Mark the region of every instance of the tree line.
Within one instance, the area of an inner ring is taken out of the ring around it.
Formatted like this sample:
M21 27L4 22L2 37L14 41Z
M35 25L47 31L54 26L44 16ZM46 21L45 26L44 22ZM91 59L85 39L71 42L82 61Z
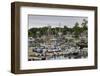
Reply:
M72 32L75 36L76 37L77 37L83 32L88 30L87 23L89 22L85 19L83 19L81 26L82 27L80 27L78 22L76 22L74 26L71 28L67 27L67 25L64 25L64 27L57 27L48 29L50 28L47 26L48 27L44 26L46 27L36 28L32 28L28 30L28 37L34 37L34 38L38 36L40 37L44 35L47 35L49 30L49 34L56 35L58 35L58 32L61 32L63 34L61 35L66 35L68 33L72 34Z

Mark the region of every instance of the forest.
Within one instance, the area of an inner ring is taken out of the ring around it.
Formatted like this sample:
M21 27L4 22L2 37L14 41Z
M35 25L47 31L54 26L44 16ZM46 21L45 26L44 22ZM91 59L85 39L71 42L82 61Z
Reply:
M77 21L74 26L72 28L68 27L66 26L68 25L62 25L65 27L60 27L50 28L50 32L51 30L50 34L55 35L57 35L59 31L60 33L61 31L62 35L65 35L69 33L70 34L74 34L74 38L75 36L76 38L80 36L79 35L83 32L88 30L88 25L87 27L88 21L85 19L84 18L81 24L81 27ZM46 26L44 27L38 28L34 28L28 29L28 37L31 37L36 38L38 34L39 38L40 37L44 35L47 35L48 29L50 27ZM49 26L50 26L50 25L49 24Z

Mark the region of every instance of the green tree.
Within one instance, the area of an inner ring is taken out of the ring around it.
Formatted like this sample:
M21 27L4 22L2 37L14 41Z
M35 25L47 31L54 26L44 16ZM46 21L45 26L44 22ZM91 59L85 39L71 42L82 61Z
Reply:
M83 29L82 30L84 31L88 29L87 25L88 23L89 22L85 19L84 18L82 24L81 24Z
M73 26L73 31L76 38L78 38L81 32L81 27L80 29L79 24L80 23L76 22L74 28Z

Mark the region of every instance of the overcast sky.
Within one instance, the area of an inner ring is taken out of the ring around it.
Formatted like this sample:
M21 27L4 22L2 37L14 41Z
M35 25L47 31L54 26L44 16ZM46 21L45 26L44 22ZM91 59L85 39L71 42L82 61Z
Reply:
M88 20L88 18L87 17L83 17L69 16L53 16L39 15L29 15L28 18L29 19L28 22L28 28L30 29L31 28L35 28L33 27L37 28L47 26L51 25L49 26L54 27L63 27L65 25L69 27L73 27L77 21L81 27L81 24L83 20L84 19Z

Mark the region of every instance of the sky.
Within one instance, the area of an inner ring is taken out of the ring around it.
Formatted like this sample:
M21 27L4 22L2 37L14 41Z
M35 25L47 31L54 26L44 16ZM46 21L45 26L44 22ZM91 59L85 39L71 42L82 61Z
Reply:
M77 21L79 24L80 27L83 20L84 19L88 20L88 18L86 17L70 16L57 16L43 15L28 15L28 29L32 28L36 28L48 26L51 26L51 28L58 27L64 27L66 25L68 27L72 28L75 24Z

